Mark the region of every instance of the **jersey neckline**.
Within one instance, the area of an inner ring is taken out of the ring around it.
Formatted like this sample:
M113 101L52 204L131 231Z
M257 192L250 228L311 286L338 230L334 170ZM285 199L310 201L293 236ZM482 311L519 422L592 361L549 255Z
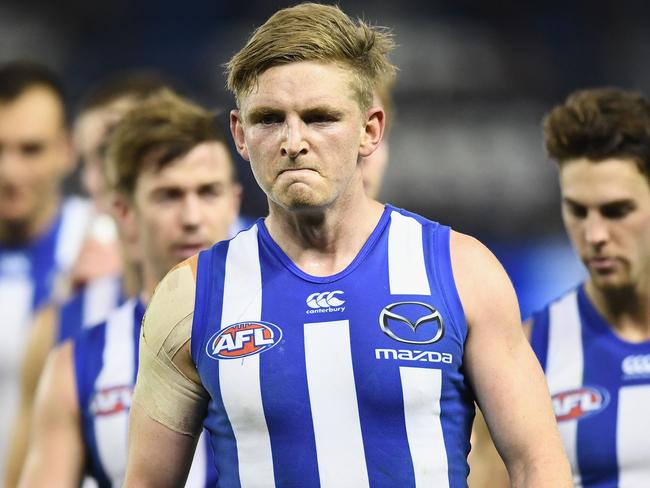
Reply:
M260 219L258 223L259 235L263 244L267 246L271 253L290 271L301 279L314 283L331 283L343 278L356 269L374 247L387 226L391 212L396 209L388 204L384 204L384 209L380 218L374 229L360 250L355 257L347 267L339 272L328 276L317 276L309 274L303 271L293 262L273 239L266 228L264 219Z

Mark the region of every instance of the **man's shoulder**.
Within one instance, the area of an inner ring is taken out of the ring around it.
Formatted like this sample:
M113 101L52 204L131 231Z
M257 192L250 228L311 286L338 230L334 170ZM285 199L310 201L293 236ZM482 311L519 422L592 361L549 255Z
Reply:
M149 338L158 337L163 341L170 330L193 314L195 305L196 281L198 261L198 254L175 266L157 286L145 313L143 324L143 334Z
M448 227L436 221L423 216L417 213L398 207L394 206L390 204L386 204L386 208L388 212L392 215L396 215L398 219L400 217L408 218L412 219L416 221L425 228L434 229L441 227Z

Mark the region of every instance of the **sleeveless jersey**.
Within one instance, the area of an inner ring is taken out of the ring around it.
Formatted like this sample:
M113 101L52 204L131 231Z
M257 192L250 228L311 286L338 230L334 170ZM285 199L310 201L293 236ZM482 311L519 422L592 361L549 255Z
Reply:
M467 327L453 279L449 251L449 228L387 205L378 225L347 269L328 277L311 276L298 269L271 238L262 220L230 241L222 242L199 254L195 311L191 342L191 354L210 399L205 426L210 433L219 475L219 487L425 487L467 487L469 439L474 412L473 396L461 370Z
M138 364L138 349L141 322L144 314L144 307L137 299L131 299L110 314L108 320L96 326L84 329L74 342L74 364L77 392L82 422L82 432L86 454L86 475L95 479L100 488L121 487L126 473L127 457L128 417ZM206 436L201 434L186 487L201 488L216 486L216 475Z
M59 311L59 325L55 343L59 344L68 339L76 337L83 329L98 324L106 319L110 312L122 304L125 300L120 276L110 276L93 280L81 287L76 294L62 305Z
M647 416L650 411L650 341L642 343L630 343L619 338L592 305L582 286L569 292L533 316L531 344L545 371L559 428L572 468L575 486L634 488L650 486L650 421Z
M7 247L0 243L0 406L0 476L4 471L4 464L11 423L14 418L18 397L19 367L29 335L29 326L35 310L51 298L55 285L60 276L68 272L74 263L80 250L92 213L91 207L86 200L76 197L72 197L65 200L49 228L40 236L21 247Z

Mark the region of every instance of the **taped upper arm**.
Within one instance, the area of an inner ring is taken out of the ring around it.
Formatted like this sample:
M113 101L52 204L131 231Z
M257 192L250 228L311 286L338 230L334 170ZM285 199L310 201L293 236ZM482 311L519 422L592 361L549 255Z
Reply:
M191 334L196 285L196 256L173 268L157 287L144 317L140 347L140 364L135 392L134 401L144 408L150 417L173 430L184 434L195 435L199 432L207 405L207 393L199 382L198 375L190 356L189 345Z

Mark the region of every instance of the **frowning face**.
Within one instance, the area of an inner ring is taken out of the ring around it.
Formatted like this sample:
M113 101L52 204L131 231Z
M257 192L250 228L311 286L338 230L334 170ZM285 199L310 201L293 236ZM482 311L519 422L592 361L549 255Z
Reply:
M231 112L231 128L239 153L250 163L257 182L267 195L270 204L292 211L323 209L356 191L364 191L358 162L360 158L371 154L379 144L383 130L383 111L375 108L363 114L353 91L351 72L337 65L306 61L272 67L260 75L256 86L251 93L242 98L240 110Z

